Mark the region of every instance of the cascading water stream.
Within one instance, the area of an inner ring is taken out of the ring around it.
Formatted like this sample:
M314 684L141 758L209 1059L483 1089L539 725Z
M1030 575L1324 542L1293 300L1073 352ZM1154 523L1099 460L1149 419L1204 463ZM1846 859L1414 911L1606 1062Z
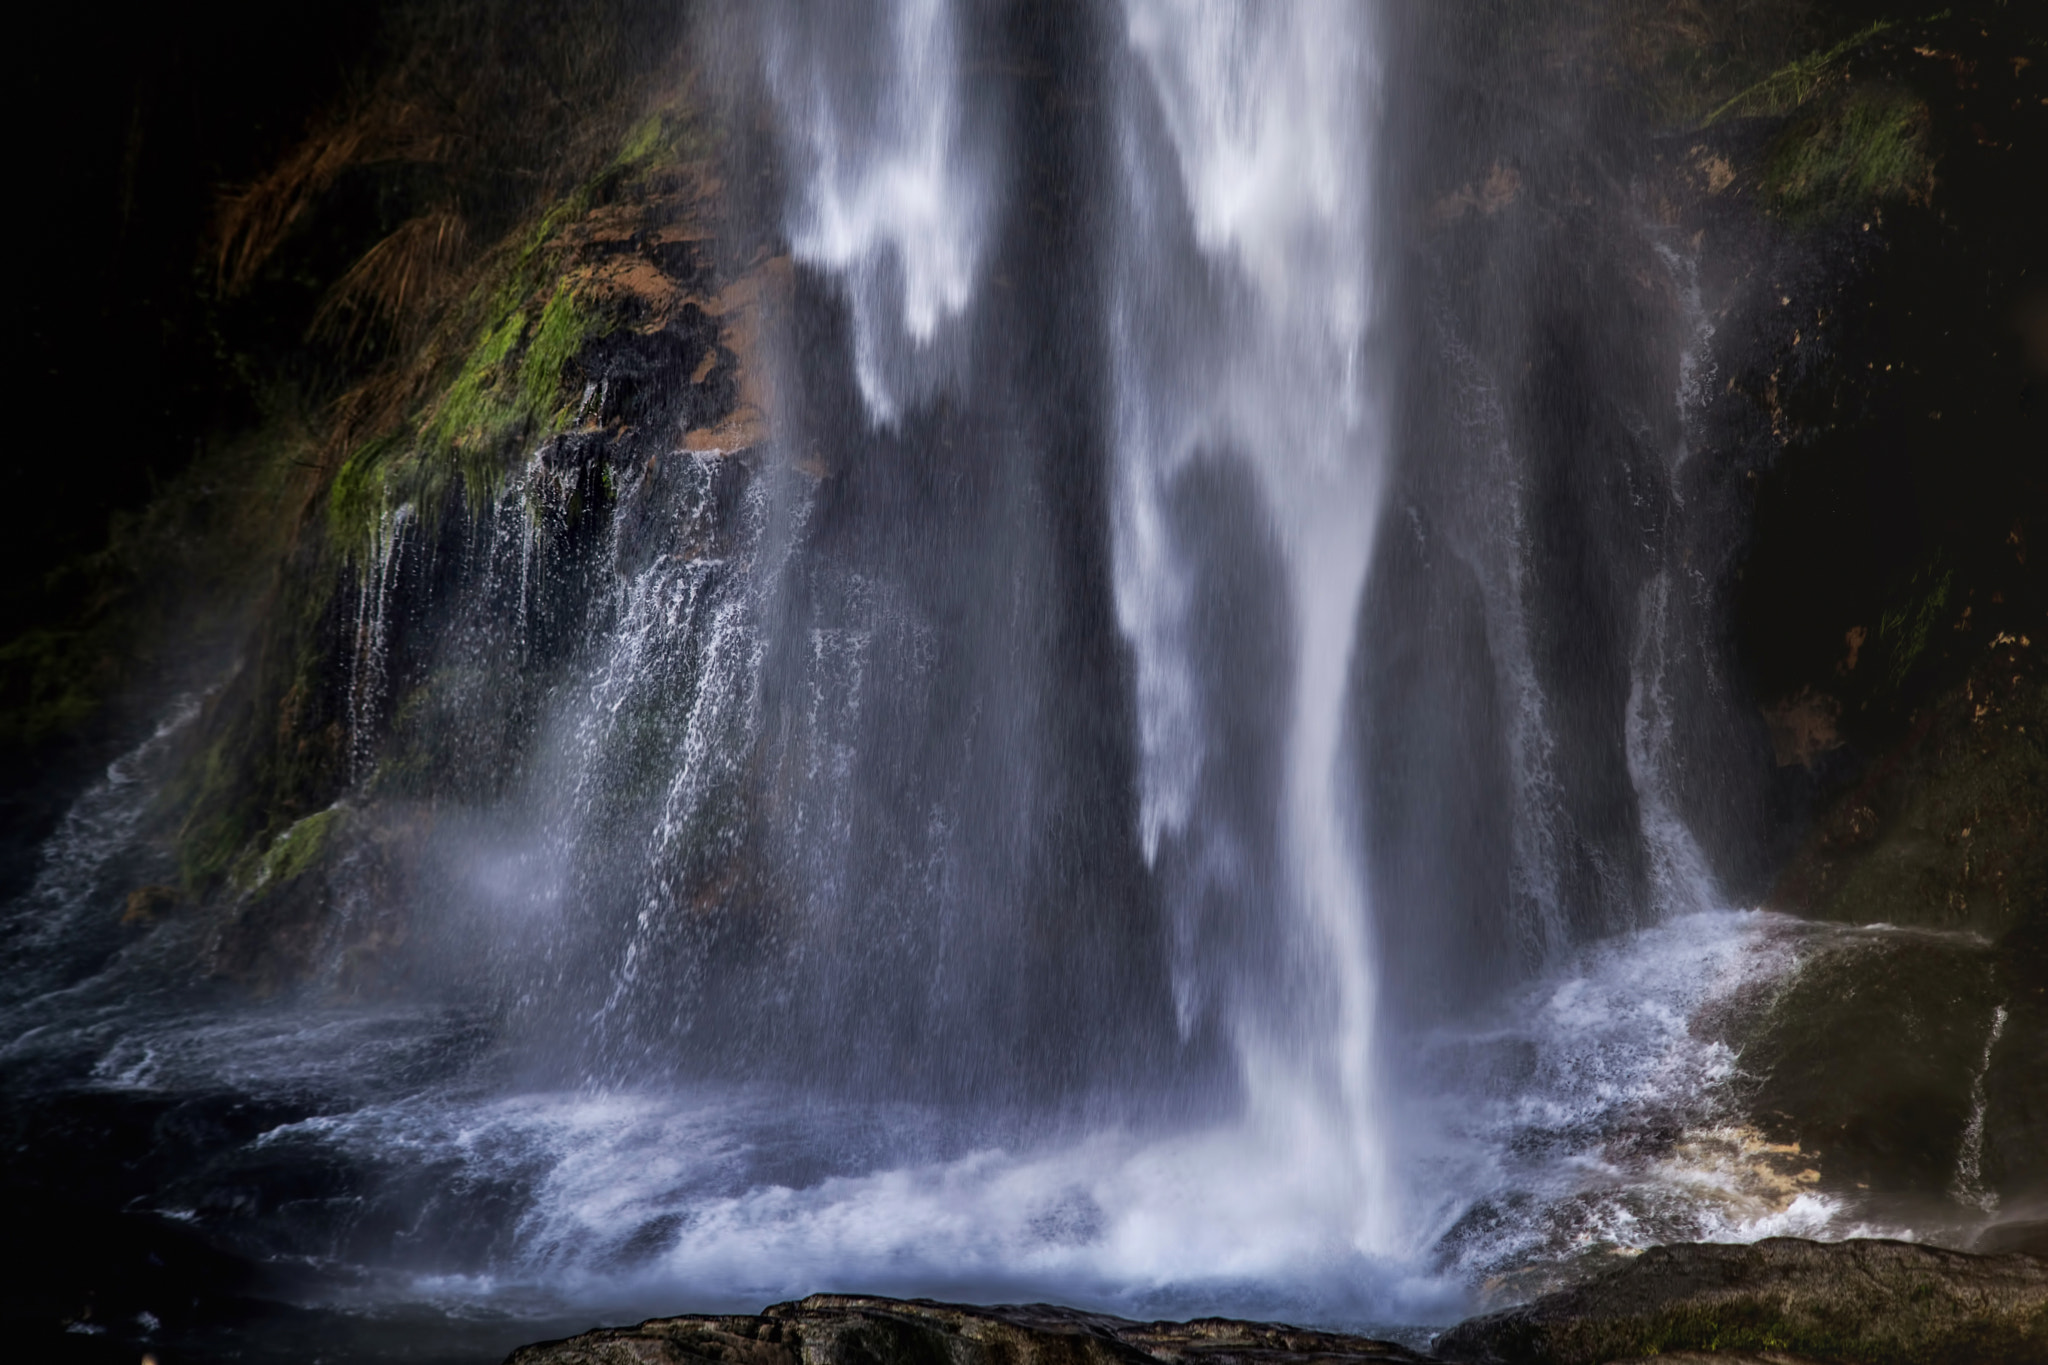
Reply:
M863 398L878 422L894 422L906 404L928 397L944 376L957 372L957 340L949 327L972 303L987 226L989 189L983 180L994 158L967 120L958 21L952 0L858 0L828 7L778 3L759 13L761 55L802 187L789 213L788 236L797 257L840 276L853 302L853 364Z
M1242 930L1268 939L1268 972L1252 973L1201 925L1200 886L1179 889L1177 984L1185 1030L1202 1009L1217 1009L1237 1053L1249 1120L1268 1135L1271 1162L1315 1171L1361 1249L1382 1249L1393 1226L1374 1077L1374 965L1347 722L1359 605L1379 511L1385 439L1367 354L1374 301L1371 194L1377 80L1370 13L1342 2L1269 7L1132 0L1106 26L1128 39L1117 134L1127 156L1178 167L1178 176L1134 175L1108 265L1118 476L1116 605L1137 657L1143 837L1156 865L1162 840L1203 843L1182 856L1226 861L1270 833L1272 858L1227 874L1250 890ZM969 138L961 117L960 19L948 5L923 0L859 19L889 59L872 68L831 45L835 22L776 23L765 41L770 84L800 177L787 229L798 256L839 278L851 309L856 371L871 420L889 425L942 374L963 375L967 366L941 325L972 307L990 191L981 163L997 152L993 137ZM1189 613L1206 577L1230 573L1229 550L1172 527L1174 490L1194 465L1231 460L1249 473L1280 563L1283 658L1257 657L1252 639L1205 660ZM1279 773L1270 831L1239 830L1199 807L1202 781L1231 781L1232 756L1205 751L1205 697L1283 715L1266 752L1244 756ZM1195 254L1177 269L1157 264L1175 256L1191 221Z
M1204 780L1236 781L1229 755L1205 751L1209 706L1279 704L1277 846L1269 866L1227 871L1266 903L1239 908L1266 920L1279 957L1271 978L1222 986L1253 1122L1269 1125L1277 1160L1306 1164L1330 1181L1361 1248L1383 1249L1392 1228L1373 1051L1375 971L1347 718L1360 603L1379 513L1385 438L1368 353L1374 296L1371 221L1376 85L1370 11L1343 3L1257 7L1133 0L1123 8L1129 40L1144 78L1126 90L1121 135L1127 158L1161 158L1156 129L1162 125L1179 177L1132 175L1132 206L1112 288L1119 418L1118 611L1138 658L1146 846L1156 865L1162 840L1211 842L1189 854L1199 863L1243 857L1250 833L1202 811ZM1244 637L1203 658L1194 602L1238 548L1174 523L1176 489L1203 461L1240 461L1278 554L1282 599L1258 604L1286 619L1287 658L1256 657L1256 637ZM1240 964L1215 961L1191 903L1180 905L1182 1010ZM1190 221L1197 255L1178 272L1162 268Z

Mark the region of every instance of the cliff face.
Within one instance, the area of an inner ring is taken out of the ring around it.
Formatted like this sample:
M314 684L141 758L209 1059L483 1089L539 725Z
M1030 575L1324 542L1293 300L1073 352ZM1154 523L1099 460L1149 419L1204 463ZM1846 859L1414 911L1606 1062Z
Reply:
M400 905L440 803L488 800L512 780L559 663L599 627L621 522L660 515L665 483L696 489L701 555L725 551L731 510L765 421L761 350L787 295L788 263L730 235L704 123L685 103L669 103L630 128L612 161L485 254L427 340L342 398L343 425L263 630L260 649L208 704L203 752L171 796L184 897L226 908L211 952L219 970L279 986L339 958L373 964L408 935L386 908L336 934L343 900ZM507 654L460 642L493 609L519 617ZM510 550L524 573L552 576L545 591L507 601L494 556ZM502 538L508 517L515 544L476 544L477 527Z
M1572 602L1545 627L1530 671L1571 668L1635 626L1635 594L1667 572L1677 674L1678 805L1736 902L1847 924L1906 928L1833 938L1725 1035L1739 1057L1743 1111L1829 1190L1860 1200L1873 1188L1908 1195L1910 1224L2031 1209L2044 1180L2038 942L2048 900L2040 648L2048 604L2028 548L2048 499L2039 316L2044 148L2043 32L2021 13L1921 19L1786 5L1757 25L1710 6L1614 5L1495 15L1446 10L1420 46L1442 63L1416 143L1414 250L1430 283L1421 336L1449 325L1494 375L1520 376L1475 399L1455 356L1403 375L1428 457L1406 479L1412 535L1388 534L1408 558L1375 583L1391 601L1375 634L1394 662L1483 654L1467 626L1483 583L1402 598L1390 585L1434 557L1486 565L1490 545L1522 528L1465 511L1513 473L1469 454L1469 429L1494 421L1535 440L1576 420L1587 437L1545 450L1549 501L1531 503L1559 547L1523 588ZM1409 903L1452 867L1468 917L1389 929L1390 992L1441 1002L1434 963L1501 939L1487 916L1516 890L1489 866L1508 824L1431 811L1430 744L1439 764L1506 765L1510 739L1486 704L1417 685L1371 768L1396 774L1384 798L1410 826L1443 822L1436 856L1418 870L1393 862L1386 902ZM1654 891L1657 877L1614 841L1581 847L1573 911L1613 928ZM1630 706L1628 677L1580 688L1581 711L1558 716L1577 766L1560 806L1601 800L1601 706ZM1680 452L1674 464L1601 443L1574 405L1626 413L1646 448ZM1684 431L1660 427L1659 400L1676 391L1691 415ZM1429 737L1450 715L1458 743Z
M1686 149L1712 201L1746 198L1782 228L1786 245L1753 263L1741 325L1755 347L1727 367L1725 382L1747 400L1769 458L1758 465L1731 624L1773 746L1784 852L1762 903L1797 915L1926 931L1891 942L1847 940L1802 968L1743 1051L1769 1131L1817 1153L1832 1180L1934 1191L1983 1208L2038 1199L2048 1183L2042 1115L2040 939L2048 912L2047 678L2039 659L2047 601L2031 550L2048 498L2039 452L2048 436L2048 357L2039 350L2040 253L2026 224L2044 222L2042 139L2048 128L2038 29L1955 17L1879 30L1804 75L1819 93L1761 140L1747 162L1706 142Z

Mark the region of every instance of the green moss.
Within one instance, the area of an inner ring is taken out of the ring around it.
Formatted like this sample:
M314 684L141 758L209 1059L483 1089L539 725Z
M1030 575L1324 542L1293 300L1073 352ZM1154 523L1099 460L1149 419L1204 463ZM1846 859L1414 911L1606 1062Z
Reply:
M614 163L615 167L629 168L650 162L671 150L674 141L668 117L658 111L644 119L630 131Z
M1894 690L1901 688L1926 654L1937 627L1945 620L1954 575L1938 558L1918 567L1902 590L1880 616L1877 636L1886 653L1887 678Z
M386 463L401 448L397 437L383 436L364 443L352 453L337 472L329 489L328 498L330 521L339 541L347 548L352 548L364 538L357 531L376 522L386 505Z
M447 387L422 434L431 445L457 450L500 444L523 415L518 395L503 364L523 339L528 319L523 311L514 310L486 329L464 361L453 382Z
M1731 113L1741 116L1783 116L1800 108L1838 78L1849 57L1895 26L1893 21L1879 21L1824 50L1807 55L1785 65L1739 93L1708 114L1703 124L1710 125Z
M337 805L301 819L276 836L261 854L250 851L239 860L230 879L247 894L261 898L290 884L320 863L335 833L346 819L346 812Z
M615 325L615 318L555 271L551 242L563 223L587 210L587 195L580 194L551 213L517 251L506 255L504 274L494 285L480 286L469 315L478 318L451 377L412 425L417 436L390 432L358 447L338 472L329 491L330 519L339 539L351 552L370 542L384 512L399 502L433 507L458 479L476 511L496 497L510 460L522 450L564 429L573 419L571 361Z
M588 304L566 282L558 286L542 312L531 336L520 369L519 392L529 420L550 430L560 429L570 419L563 376L568 365L593 338L608 332L610 320L603 311Z
M569 365L591 340L612 330L618 320L567 277L564 231L631 185L708 153L715 143L715 130L685 104L657 110L631 128L611 162L499 243L465 303L413 360L415 369L447 376L421 386L434 396L397 431L388 431L357 448L338 471L329 492L330 525L351 554L369 542L386 510L407 500L427 508L459 479L475 511L495 497L512 453L560 431L573 419Z
M658 110L644 119L629 132L610 170L630 174L705 157L716 149L717 128L685 105Z
M1929 113L1923 101L1908 92L1883 85L1855 88L1784 130L1767 155L1762 182L1773 208L1792 217L1817 217L1877 200L1926 194L1932 187L1933 165L1929 150Z

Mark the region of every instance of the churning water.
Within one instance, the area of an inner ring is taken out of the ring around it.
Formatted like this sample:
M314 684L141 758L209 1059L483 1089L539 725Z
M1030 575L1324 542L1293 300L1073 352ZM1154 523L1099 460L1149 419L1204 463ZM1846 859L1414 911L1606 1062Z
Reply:
M750 454L669 452L608 469L602 534L569 531L591 472L544 450L454 544L417 508L390 517L359 574L348 710L356 787L337 812L367 829L427 829L408 881L343 868L332 915L367 924L401 897L423 967L405 1004L333 1006L350 981L340 948L317 954L315 999L257 1010L179 994L140 951L35 982L7 1014L9 1068L145 1107L227 1095L250 1119L195 1145L132 1203L260 1263L306 1267L297 1296L370 1312L397 1302L537 1315L749 1307L822 1289L1057 1300L1147 1316L1218 1311L1346 1324L1444 1322L1502 1276L1659 1240L1839 1230L1846 1215L1733 1117L1734 1058L1710 1021L1786 972L1818 931L1726 908L1687 815L1702 805L1685 707L1718 686L1701 639L1710 596L1678 547L1690 429L1711 342L1684 252L1651 240L1677 300L1635 410L1558 455L1531 435L1502 352L1408 242L1394 208L1395 15L1351 0L1103 0L1030 12L957 0L773 0L706 23L741 118L764 118L803 307L780 360L775 440ZM137 877L116 875L184 706L77 805L11 920L11 963L46 959ZM1629 503L1658 513L1561 555L1555 521L1603 517L1560 496L1549 465L1603 457L1626 444ZM407 724L469 784L425 803L390 754Z

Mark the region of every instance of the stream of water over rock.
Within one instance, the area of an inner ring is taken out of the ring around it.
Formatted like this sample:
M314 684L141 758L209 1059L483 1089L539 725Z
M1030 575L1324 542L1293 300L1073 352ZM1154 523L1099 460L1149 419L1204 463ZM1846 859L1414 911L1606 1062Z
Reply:
M739 110L765 118L778 232L794 256L797 303L766 452L674 452L605 473L615 501L600 536L568 534L577 473L553 446L456 533L417 508L389 519L358 583L349 820L402 813L379 744L403 669L434 678L449 740L495 756L463 800L439 801L419 869L401 888L366 871L336 902L341 921L403 895L424 967L405 988L347 1001L338 947L305 997L259 1006L181 991L141 952L54 965L47 941L144 878L121 861L163 745L153 738L79 802L15 920L5 1051L12 1073L176 1129L127 1204L291 1276L283 1297L352 1313L534 1322L730 1307L831 1290L1073 1302L1141 1316L1223 1312L1376 1327L1447 1322L1489 1281L1607 1245L1843 1229L1843 1211L1770 1161L1727 1104L1734 1055L1701 1021L1768 986L1824 931L1727 906L1691 817L1715 801L1692 758L1713 731L1714 660L1683 483L1708 342L1684 244L1628 227L1675 304L1663 319L1601 322L1647 358L1599 372L1613 390L1561 417L1530 408L1513 310L1425 261L1400 200L1403 24L1390 8L1337 1L1117 0L1022 8L949 0L773 0L706 20Z

